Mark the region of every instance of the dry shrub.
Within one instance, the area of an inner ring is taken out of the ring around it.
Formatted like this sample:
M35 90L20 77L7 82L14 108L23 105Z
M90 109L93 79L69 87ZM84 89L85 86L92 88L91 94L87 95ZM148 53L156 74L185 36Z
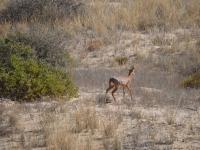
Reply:
M10 31L11 25L12 24L6 23L4 24L0 24L0 36L1 36L5 37L8 33Z
M51 21L49 22L54 22L57 20L65 18L71 18L79 13L82 14L83 9L82 5L83 5L80 1L62 0L50 1L52 0L33 0L35 1L29 0L9 0L6 7L0 12L0 21L2 22L6 21L17 22L27 20L25 21L30 21L34 20L42 22Z
M119 65L124 65L128 62L128 58L125 56L119 56L115 58L115 60L118 64Z
M97 50L98 50L103 46L103 42L100 40L91 40L87 45L87 50L90 52Z
M66 66L70 67L72 59L70 57L68 53L65 49L65 45L67 40L69 36L63 33L63 31L59 29L53 28L49 26L44 25L40 24L35 24L31 25L27 31L20 30L21 28L25 29L25 25L21 24L19 26L19 23L16 29L17 31L9 35L10 38L15 41L18 42L22 43L26 45L30 45L34 50L35 51L38 58L47 63L57 67L66 67Z

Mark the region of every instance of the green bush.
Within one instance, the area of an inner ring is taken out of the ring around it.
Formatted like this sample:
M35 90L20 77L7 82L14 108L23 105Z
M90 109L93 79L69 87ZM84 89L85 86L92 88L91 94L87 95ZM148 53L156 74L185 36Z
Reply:
M77 96L77 89L71 80L70 75L66 73L61 70L56 69L53 67L45 64L38 60L34 52L31 47L23 44L19 42L15 42L8 39L0 40L0 97L4 97L9 98L16 100L23 100L30 101L39 98L43 96L51 96L55 97L62 96L66 96L69 98Z
M184 80L182 82L183 87L198 88L200 88L200 72L198 72L196 73L192 75L191 75Z

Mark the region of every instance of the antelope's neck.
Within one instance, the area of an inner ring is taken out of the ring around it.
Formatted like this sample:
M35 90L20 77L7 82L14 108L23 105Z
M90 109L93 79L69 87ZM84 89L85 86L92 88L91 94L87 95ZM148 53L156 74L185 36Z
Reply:
M130 81L131 80L132 80L135 74L133 71L128 77Z

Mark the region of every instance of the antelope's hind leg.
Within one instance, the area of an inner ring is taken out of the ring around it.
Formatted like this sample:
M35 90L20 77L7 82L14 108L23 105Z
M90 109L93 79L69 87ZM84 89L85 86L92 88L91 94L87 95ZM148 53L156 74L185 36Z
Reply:
M112 95L115 102L116 102L116 97L115 99L114 93L118 90L118 86L115 86L112 92Z

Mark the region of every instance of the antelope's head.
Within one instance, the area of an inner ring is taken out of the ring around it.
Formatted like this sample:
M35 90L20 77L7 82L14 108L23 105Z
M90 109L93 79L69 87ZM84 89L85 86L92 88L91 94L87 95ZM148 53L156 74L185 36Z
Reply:
M133 65L129 70L129 75L134 75L134 69L135 69Z

